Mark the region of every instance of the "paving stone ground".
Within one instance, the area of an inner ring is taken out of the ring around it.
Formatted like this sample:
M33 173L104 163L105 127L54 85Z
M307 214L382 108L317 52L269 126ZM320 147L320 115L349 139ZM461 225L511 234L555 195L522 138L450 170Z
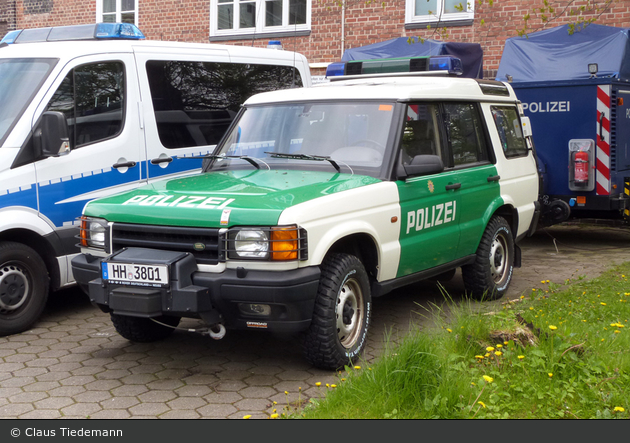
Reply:
M216 340L180 330L164 341L146 344L131 343L116 334L108 316L90 305L86 296L76 289L56 293L49 302L44 316L32 330L0 339L0 418L39 419L116 419L139 418L188 419L206 418L239 419L246 415L259 419L267 418L276 411L281 414L284 407L326 394L326 385L339 384L339 374L313 368L303 359L298 340L293 337L276 336L258 331L229 331L223 340ZM543 230L523 242L523 267L516 270L507 298L515 298L548 280L558 284L579 276L594 277L609 267L630 260L630 229L588 225L564 225ZM443 299L434 282L422 282L375 300L371 330L362 366L368 366L381 355L388 341L396 342L412 328L429 326L424 309ZM464 291L460 272L443 287L456 301ZM187 319L182 325L193 327L197 324Z

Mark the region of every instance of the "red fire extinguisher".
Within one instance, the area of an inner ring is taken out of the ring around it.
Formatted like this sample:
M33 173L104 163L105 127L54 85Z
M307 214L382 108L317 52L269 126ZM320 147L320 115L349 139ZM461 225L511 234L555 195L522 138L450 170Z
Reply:
M580 185L587 185L589 176L589 171L588 152L579 151L575 153L574 170L574 178L575 184Z

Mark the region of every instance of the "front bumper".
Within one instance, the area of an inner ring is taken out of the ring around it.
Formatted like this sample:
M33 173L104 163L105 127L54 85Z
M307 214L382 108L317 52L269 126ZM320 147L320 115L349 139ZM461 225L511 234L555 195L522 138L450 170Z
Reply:
M101 262L105 259L82 253L72 260L72 269L76 281L89 296L92 303L104 311L124 315L150 318L164 315L202 319L209 324L223 323L227 328L236 329L259 328L282 332L296 332L305 330L310 324L321 271L315 266L286 271L260 271L241 268L226 270L220 273L199 272L193 255L185 253L139 248L129 248L108 258L108 260L139 264L166 264L170 270L170 281L166 287L146 287L111 283L102 279ZM270 306L271 311L268 316L245 313L240 307L248 304L264 304Z

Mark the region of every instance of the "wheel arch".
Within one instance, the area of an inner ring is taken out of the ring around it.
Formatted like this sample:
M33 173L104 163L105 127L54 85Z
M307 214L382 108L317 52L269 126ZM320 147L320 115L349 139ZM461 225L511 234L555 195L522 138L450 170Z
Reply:
M354 233L343 237L334 242L325 254L326 257L334 253L346 253L356 256L362 263L371 280L376 280L378 276L379 262L379 254L376 241L369 233Z

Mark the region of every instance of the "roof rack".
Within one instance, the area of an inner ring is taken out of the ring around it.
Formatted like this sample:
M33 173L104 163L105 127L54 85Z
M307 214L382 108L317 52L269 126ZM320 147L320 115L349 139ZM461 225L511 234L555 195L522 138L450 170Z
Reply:
M13 44L39 42L74 41L87 40L139 40L145 38L144 34L133 24L125 23L98 23L94 24L26 29L11 31L6 34L0 43Z
M423 56L421 57L375 59L351 61L331 63L328 67L326 72L326 76L331 81L344 79L372 77L377 77L409 75L462 75L463 71L463 66L460 59L452 56Z

